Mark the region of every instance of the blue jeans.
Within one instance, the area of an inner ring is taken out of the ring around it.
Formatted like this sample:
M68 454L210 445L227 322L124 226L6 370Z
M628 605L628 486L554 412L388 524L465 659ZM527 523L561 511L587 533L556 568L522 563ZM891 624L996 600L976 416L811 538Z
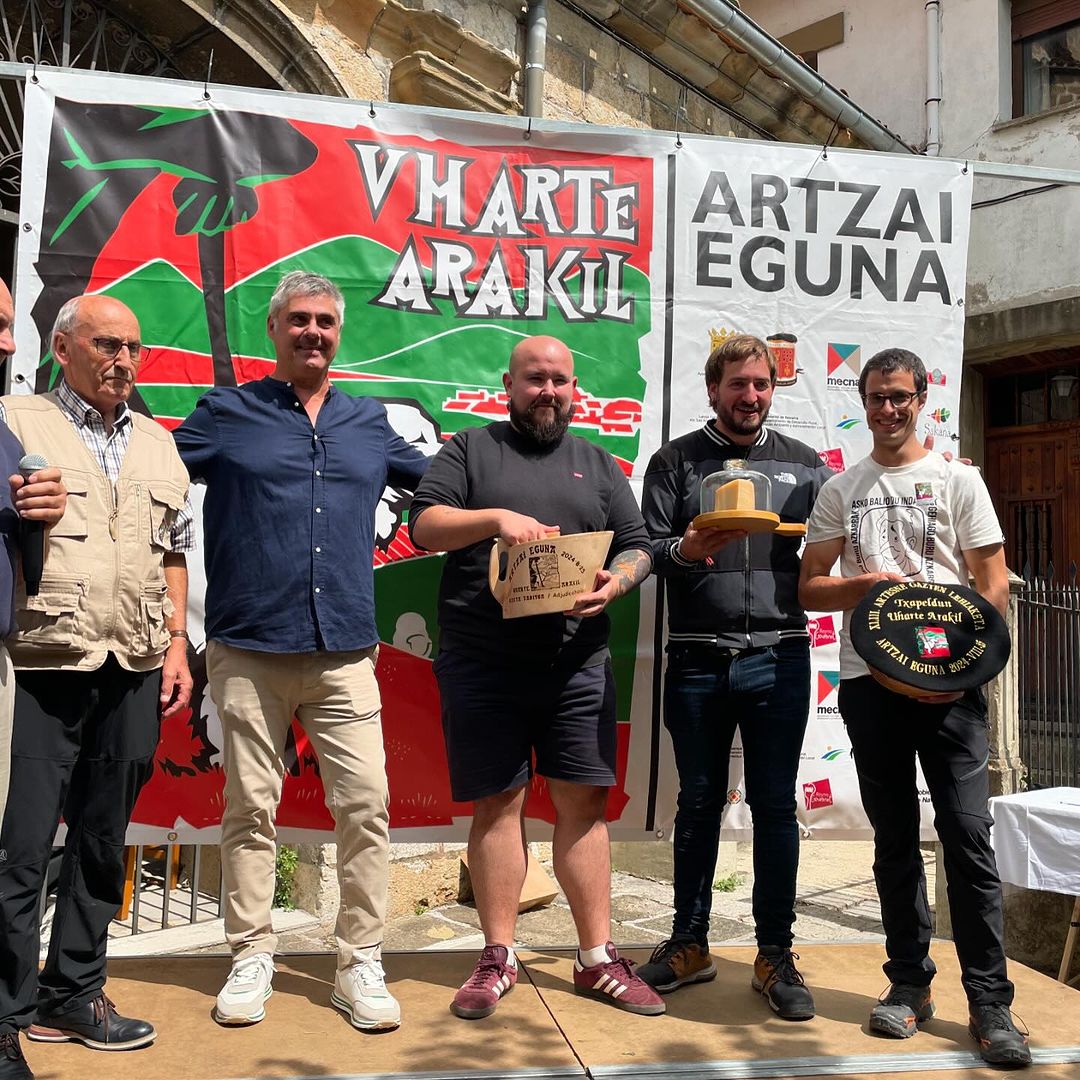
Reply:
M701 645L670 645L664 696L664 722L671 735L680 783L674 842L674 934L707 941L721 818L727 799L730 750L736 728L740 729L744 758L746 801L753 818L753 908L758 946L791 947L799 845L795 790L802 743L808 717L810 694L809 641L792 638L775 646L732 655L726 650Z

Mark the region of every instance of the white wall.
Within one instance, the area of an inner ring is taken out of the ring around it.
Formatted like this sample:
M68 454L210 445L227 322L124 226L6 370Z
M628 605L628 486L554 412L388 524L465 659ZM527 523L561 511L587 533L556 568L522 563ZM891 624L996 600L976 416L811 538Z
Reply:
M922 0L742 0L741 9L771 35L779 38L842 11L845 15L845 42L819 53L818 71L832 85L847 92L853 100L911 145L921 150L925 143L925 66L926 34Z
M1008 0L943 0L943 155L1080 171L1080 106L1017 120L1011 120L1011 68ZM1028 305L1080 294L1080 187L1072 187L973 210L968 279L969 315ZM1037 185L1027 182L976 179L974 196L976 203Z
M1080 106L1041 116L1011 121L1010 0L942 0L942 97L941 110L942 156L1080 170ZM925 144L926 29L923 0L744 0L743 10L773 36L781 37L840 10L845 10L845 42L819 54L819 73L918 149ZM967 297L968 315L1044 302L1080 293L1080 186L973 210ZM1009 194L1033 183L975 179L975 202Z

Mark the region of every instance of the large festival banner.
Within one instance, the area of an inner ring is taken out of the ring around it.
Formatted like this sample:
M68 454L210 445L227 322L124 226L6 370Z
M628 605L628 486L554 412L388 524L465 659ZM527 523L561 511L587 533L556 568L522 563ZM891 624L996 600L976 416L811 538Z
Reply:
M812 445L838 470L869 449L855 383L861 361L886 344L912 348L933 368L928 424L941 449L955 448L971 179L955 164L917 158L551 124L488 116L93 74L41 70L27 86L23 192L16 298L19 349L12 368L15 392L45 391L56 381L49 332L61 303L87 290L116 296L136 311L150 355L141 368L135 405L172 429L206 390L263 377L274 367L265 327L268 299L283 273L300 268L328 275L342 287L347 301L341 346L331 374L338 390L380 398L401 435L430 455L455 431L506 416L501 376L514 343L535 332L558 336L573 350L579 384L572 430L614 454L637 492L649 458L661 443L709 419L701 373L711 345L740 330L771 338L782 368L770 423ZM470 810L450 798L431 660L439 648L435 600L442 558L416 552L408 537L408 491L386 490L378 510L375 586L392 822L397 838L460 838ZM611 648L619 690L619 775L608 806L614 834L624 839L670 836L677 783L661 716L663 595L652 583L613 606ZM191 711L164 724L154 773L135 812L131 840L214 841L223 800L219 724L204 685L201 555L191 556L195 692ZM835 707L838 614L812 618L815 665L811 716L798 795L806 830L822 836L865 829L846 740ZM314 754L294 725L279 824L284 839L311 838L331 827ZM725 823L734 836L748 828L736 747ZM535 779L528 814L540 833L553 816L544 782Z

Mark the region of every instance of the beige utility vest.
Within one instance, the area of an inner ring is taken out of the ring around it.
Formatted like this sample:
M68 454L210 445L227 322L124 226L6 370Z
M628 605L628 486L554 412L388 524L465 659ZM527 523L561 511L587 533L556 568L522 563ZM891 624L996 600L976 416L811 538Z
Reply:
M2 399L8 424L27 452L43 454L51 465L60 468L68 496L64 518L49 530L39 595L28 597L20 579L16 595L17 630L7 643L17 669L94 670L102 665L110 652L128 670L145 671L160 667L171 637L164 619L173 612L164 580L163 556L169 551L170 532L186 498L189 478L170 434L155 422L133 412L130 441L115 488L51 393L39 395L6 396Z

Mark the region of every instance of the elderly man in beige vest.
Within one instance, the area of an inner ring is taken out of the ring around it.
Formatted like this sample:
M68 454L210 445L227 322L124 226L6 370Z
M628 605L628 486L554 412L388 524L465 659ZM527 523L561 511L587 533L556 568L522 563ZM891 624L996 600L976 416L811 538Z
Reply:
M156 1035L150 1023L120 1016L104 993L107 929L122 900L124 836L139 790L150 776L161 719L186 707L191 691L185 624L187 573L184 552L194 546L187 473L168 431L128 407L140 363L146 355L135 315L121 302L105 296L81 296L62 306L52 337L52 351L64 378L51 394L3 397L3 418L28 452L41 454L62 471L69 492L66 513L48 536L45 567L37 596L19 586L16 599L17 632L9 643L16 671L10 791L0 841L0 1036L27 1028L30 1039L49 1042L75 1040L102 1051L147 1045ZM68 828L48 957L40 976L38 903L54 834L62 814Z

